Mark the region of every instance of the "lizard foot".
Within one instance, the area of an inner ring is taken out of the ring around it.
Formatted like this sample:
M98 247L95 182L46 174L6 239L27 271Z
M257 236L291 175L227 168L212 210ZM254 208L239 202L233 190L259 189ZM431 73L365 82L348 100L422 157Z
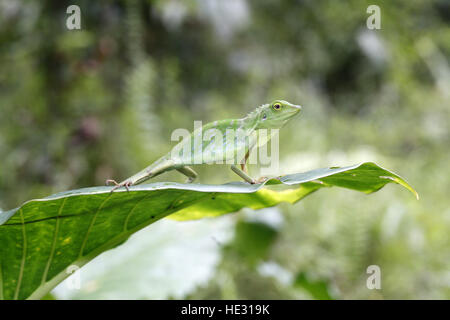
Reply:
M261 177L257 179L255 179L257 180L253 179L251 181L247 181L251 184L259 184L264 182L268 180L268 178L266 177Z
M110 185L108 184L112 183L116 186L112 188L111 192L112 192L119 188L123 186L124 187L129 191L129 186L133 185L131 181L125 181L121 183L117 183L115 180L109 179L107 180L106 181L106 185Z
M268 180L269 178L264 176L259 178L254 182L258 184L259 184L264 182Z

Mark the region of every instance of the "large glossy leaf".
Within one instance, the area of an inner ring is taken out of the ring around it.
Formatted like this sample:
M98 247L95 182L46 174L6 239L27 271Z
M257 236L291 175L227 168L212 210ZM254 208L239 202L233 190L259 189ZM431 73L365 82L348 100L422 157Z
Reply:
M122 243L133 233L167 216L180 220L185 220L216 216L237 211L245 207L257 209L273 206L281 202L295 203L309 194L323 187L338 186L368 193L375 192L391 181L402 185L417 196L416 192L399 176L372 163L365 163L343 168L324 168L303 173L287 175L261 184L254 185L238 182L221 185L166 183L155 183L131 187L129 192L120 189L111 194L111 187L99 187L74 190L53 195L47 198L28 201L18 208L0 213L0 299L13 299L40 298L69 275L65 268L74 265L80 267L101 253Z

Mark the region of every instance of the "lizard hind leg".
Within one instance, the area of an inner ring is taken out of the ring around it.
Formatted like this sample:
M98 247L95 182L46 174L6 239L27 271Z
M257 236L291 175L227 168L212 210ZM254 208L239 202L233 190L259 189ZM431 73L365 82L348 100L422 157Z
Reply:
M108 180L105 182L115 184L115 187L112 188L111 192L121 187L125 187L129 192L129 187L133 185L139 184L149 179L157 176L169 170L173 169L173 161L169 160L164 157L162 157L146 168L142 170L134 175L119 183L113 180Z
M183 174L188 177L186 183L191 183L196 179L198 175L191 167L187 166L184 167L175 169L179 172Z
M127 191L129 191L129 187L134 184L130 181L126 180L120 183L117 183L115 180L109 179L107 180L106 181L106 185L110 185L108 184L113 183L115 186L111 189L111 193L117 189L123 186L124 187L125 187Z

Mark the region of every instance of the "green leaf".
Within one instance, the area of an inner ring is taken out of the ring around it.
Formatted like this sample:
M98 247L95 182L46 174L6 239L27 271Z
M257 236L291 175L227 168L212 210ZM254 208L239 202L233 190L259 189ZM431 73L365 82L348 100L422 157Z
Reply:
M272 179L262 184L251 185L241 182L237 182L221 185L186 184L174 183L154 183L130 187L130 192L120 190L110 193L111 187L99 187L80 189L56 194L46 198L28 201L18 208L0 213L0 299L38 299L43 297L54 287L69 275L65 270L70 266L82 266L103 252L124 242L133 233L169 215L176 220L185 220L216 216L237 211L245 207L255 209L274 206L281 202L295 203L309 194L323 187L338 186L368 193L375 192L388 183L393 182L400 184L418 196L416 192L399 176L380 167L373 163L365 163L343 168L325 168L297 174L287 175L278 179ZM276 185L286 185L282 190Z

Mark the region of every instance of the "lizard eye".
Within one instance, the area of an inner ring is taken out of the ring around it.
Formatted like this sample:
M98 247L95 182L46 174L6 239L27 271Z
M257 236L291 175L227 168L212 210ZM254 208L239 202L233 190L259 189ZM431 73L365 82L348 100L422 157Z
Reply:
M279 110L281 108L281 104L279 103L275 103L273 106L273 107L275 110Z

